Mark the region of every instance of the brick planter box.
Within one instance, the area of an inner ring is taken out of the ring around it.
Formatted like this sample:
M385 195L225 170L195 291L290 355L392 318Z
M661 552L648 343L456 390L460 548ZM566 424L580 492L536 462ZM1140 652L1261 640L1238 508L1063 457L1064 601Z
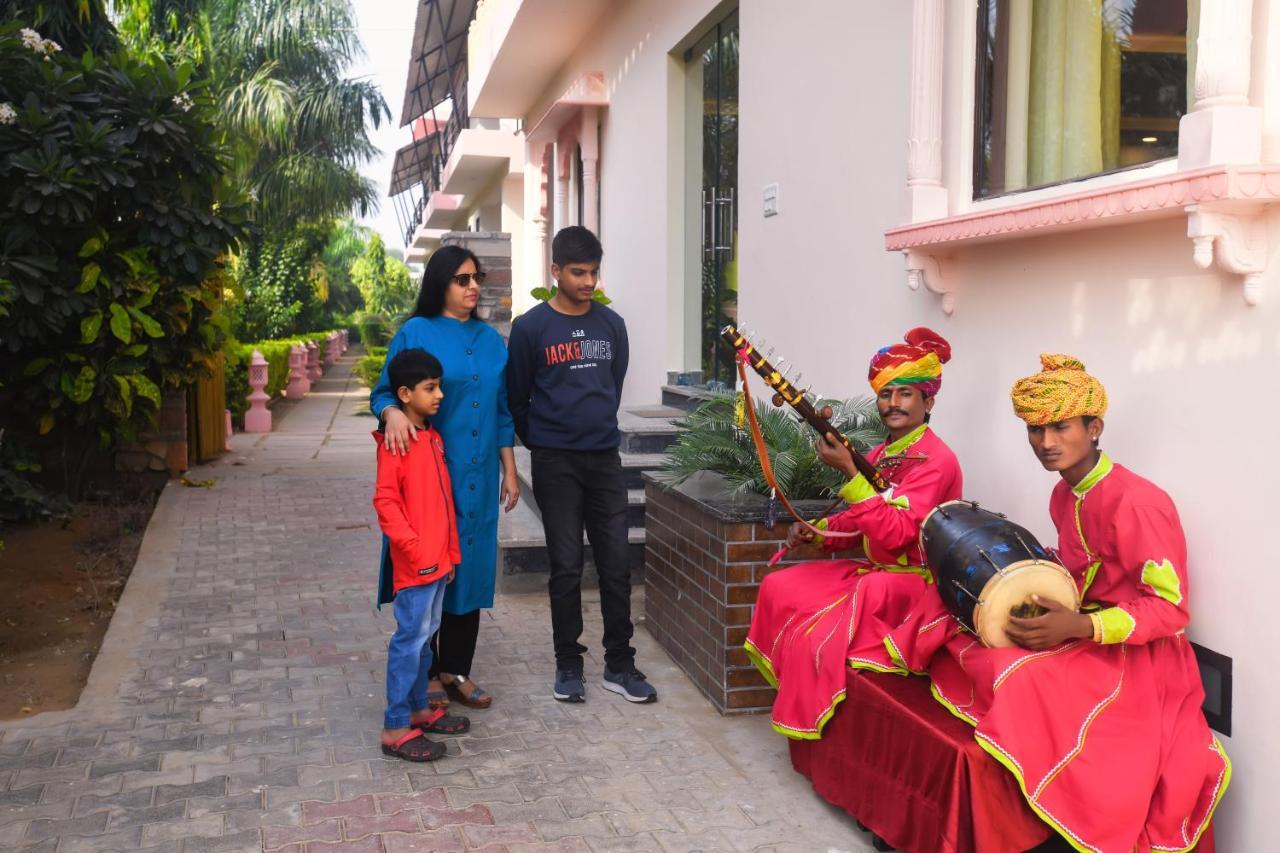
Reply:
M704 473L674 488L645 473L646 509L645 572L645 617L647 629L722 714L752 713L770 709L774 693L748 659L743 648L761 579L768 573L802 561L831 558L811 546L794 551L775 568L767 563L784 541L790 518L779 505L776 526L767 526L768 499L754 494L730 499L720 478ZM829 501L798 502L798 511L817 516L829 505Z

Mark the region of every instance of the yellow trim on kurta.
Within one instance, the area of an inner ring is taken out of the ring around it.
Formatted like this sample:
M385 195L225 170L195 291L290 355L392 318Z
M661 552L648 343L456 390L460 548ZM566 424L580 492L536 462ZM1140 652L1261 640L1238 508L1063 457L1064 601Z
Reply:
M884 457L900 455L920 440L929 427L927 423L918 427L906 435L886 446L883 455Z
M772 688L777 689L779 682L770 662L749 638L744 643L744 649L749 659L761 673Z
M876 497L876 491L862 474L858 474L841 488L839 495L845 502L851 505Z
M1097 616L1102 624L1102 644L1109 644L1123 643L1131 636L1136 629L1136 622L1131 614L1120 607L1116 606L1097 611Z
M1113 464L1105 452L1100 452L1099 459L1092 470L1073 487L1072 491L1079 498L1083 497L1113 470Z
M772 728L777 732L791 739L800 740L819 740L821 736L821 731L834 714L839 704L845 699L846 691L842 690L834 696L831 704L820 716L815 725L815 730L811 731L794 729L773 721Z
M1159 565L1153 560L1149 560L1144 564L1141 575L1141 581L1151 587L1158 596L1176 606L1182 602L1183 598L1181 593L1179 576L1171 562L1166 558Z
M829 525L829 520L825 517L813 522L814 526L821 530L827 530ZM821 545L826 538L819 534L816 533L812 543L816 545Z

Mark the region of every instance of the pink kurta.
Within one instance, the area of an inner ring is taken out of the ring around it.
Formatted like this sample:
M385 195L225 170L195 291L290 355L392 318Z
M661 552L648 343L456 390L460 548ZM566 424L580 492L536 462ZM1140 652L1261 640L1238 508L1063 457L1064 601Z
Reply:
M890 446L879 445L867 455L893 487L881 496L870 492L864 480L857 478L842 492L854 501L846 511L823 520L827 531L860 531L866 559L810 562L790 567L764 577L746 644L748 654L778 691L773 707L773 728L790 737L815 739L846 693L846 665L884 672L906 672L888 653L884 640L889 632L907 621L919 600L938 597L918 543L919 526L936 504L961 497L961 471L955 455L930 429L923 427ZM821 543L825 551L851 548L859 539L832 536Z
M1204 830L1230 779L1230 763L1202 714L1203 691L1193 651L1184 631L1189 619L1185 539L1173 501L1156 486L1103 456L1096 468L1073 489L1061 481L1052 494L1050 511L1059 534L1059 556L1080 585L1086 610L1101 614L1103 644L1079 639L1042 652L987 648L953 625L945 632L952 635L930 663L934 694L957 715L975 725L978 742L1015 774L1031 807L1079 850L1117 853L1190 850Z

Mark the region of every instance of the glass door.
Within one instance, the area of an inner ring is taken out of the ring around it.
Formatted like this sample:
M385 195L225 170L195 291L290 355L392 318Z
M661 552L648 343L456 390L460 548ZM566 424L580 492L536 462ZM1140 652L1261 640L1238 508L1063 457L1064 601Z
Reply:
M690 119L687 167L691 171L701 168L700 182L691 173L687 188L698 193L688 207L698 206L698 218L689 225L698 228L698 269L688 286L698 286L700 366L704 383L734 384L733 354L720 342L719 329L727 323L737 323L738 282L736 253L737 245L738 102L739 34L737 12L717 24L686 56L690 84L687 90L691 102L686 113Z

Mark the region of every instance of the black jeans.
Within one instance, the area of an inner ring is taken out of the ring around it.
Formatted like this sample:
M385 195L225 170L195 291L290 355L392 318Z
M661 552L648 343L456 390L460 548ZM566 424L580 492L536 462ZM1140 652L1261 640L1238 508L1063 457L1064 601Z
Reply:
M626 517L627 494L618 450L586 451L536 449L532 450L532 486L543 524L550 566L548 585L557 669L581 669L586 648L579 641L582 631L581 586L584 556L583 535L584 526L591 545L599 579L606 665L615 672L634 668L635 651L630 644L633 633L630 611L630 579Z
M443 611L439 631L432 637L433 661L430 670L430 678L438 678L441 672L459 676L468 677L470 673L478 636L480 620L480 609L464 614L453 614Z

